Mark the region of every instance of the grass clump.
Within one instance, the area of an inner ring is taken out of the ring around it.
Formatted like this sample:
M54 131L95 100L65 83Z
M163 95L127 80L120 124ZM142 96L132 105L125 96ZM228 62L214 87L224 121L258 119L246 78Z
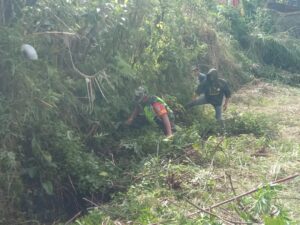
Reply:
M113 194L111 203L95 207L90 211L88 216L77 220L76 224L90 225L97 221L97 223L114 224L179 224L222 224L223 211L217 208L213 211L218 217L195 213L196 209L192 203L204 209L218 202L232 197L233 185L240 194L250 189L249 180L253 175L248 170L260 154L272 151L272 142L267 136L273 127L265 124L266 118L250 114L245 117L240 115L228 131L232 134L226 136L215 133L204 138L200 136L205 126L199 123L188 128L184 128L176 133L174 140L167 143L160 142L158 138L150 135L147 139L137 137L138 151L142 152L145 145L147 155L143 154L143 160L136 161L135 173L131 175L134 182L129 186L126 192ZM263 221L267 224L271 221L282 221L285 225L290 221L280 202L275 198L281 189L274 187L267 187L250 196L241 199L238 203L232 202L225 207L232 220L240 222L245 221L251 223ZM254 179L265 180L258 172ZM243 132L238 133L237 129L232 128L238 124ZM273 216L274 208L278 213Z
M269 117L263 114L255 114L251 112L240 113L236 112L232 112L232 116L225 121L226 132L230 135L249 134L253 134L258 137L264 136L269 137L275 137L278 129L272 118Z

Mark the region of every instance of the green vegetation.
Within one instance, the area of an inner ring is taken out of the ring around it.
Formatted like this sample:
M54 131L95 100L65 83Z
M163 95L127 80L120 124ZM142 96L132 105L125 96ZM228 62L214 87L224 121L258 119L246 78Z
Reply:
M299 73L300 45L296 30L288 27L285 19L264 8L265 1L245 1L237 8L220 4L216 1L182 0L126 0L112 1L80 0L58 1L42 0L12 1L0 0L0 131L1 135L0 158L0 224L185 224L221 224L229 221L271 224L297 224L300 220L299 209L293 198L299 184L299 178L288 185L269 185L271 181L294 174L299 166L299 148L297 106L293 104L299 101ZM225 128L215 121L212 108L208 106L196 107L186 112L184 106L193 94L195 83L190 74L191 65L199 64L203 72L215 66L237 94L232 100L230 111L225 116ZM134 89L141 84L146 85L151 93L163 97L176 114L176 124L180 127L170 142L164 142L161 131L149 126L131 129L123 124L133 107ZM258 187L262 183L267 185L254 193L206 212L209 208L219 202ZM23 43L32 45L37 51L39 59L32 61L26 59L20 50ZM250 90L257 90L256 94L239 88L251 81ZM275 86L260 86L265 80ZM291 198L290 202L281 200Z

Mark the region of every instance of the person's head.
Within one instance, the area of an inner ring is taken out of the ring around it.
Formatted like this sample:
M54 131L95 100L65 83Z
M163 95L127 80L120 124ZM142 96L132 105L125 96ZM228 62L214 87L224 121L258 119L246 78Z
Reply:
M135 90L134 95L135 93L135 99L137 103L139 103L143 101L143 98L144 100L146 96L147 98L148 92L148 91L146 87L144 86L140 86L136 89Z
M197 76L200 72L200 68L197 66L193 66L191 72L192 70L192 74L193 76Z
M214 82L218 80L218 73L216 69L214 68L213 68L209 70L207 74L207 80L210 82Z

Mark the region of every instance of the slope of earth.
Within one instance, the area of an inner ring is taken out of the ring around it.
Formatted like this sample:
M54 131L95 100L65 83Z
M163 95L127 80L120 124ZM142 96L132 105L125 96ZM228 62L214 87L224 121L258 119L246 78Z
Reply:
M256 80L242 88L232 97L232 105L238 112L242 113L249 112L255 114L263 114L272 119L273 123L277 124L279 136L273 139L270 145L262 152L265 154L256 154L250 166L247 170L251 172L253 183L263 177L268 180L273 180L295 174L299 174L300 170L300 89L276 84L267 83L259 80ZM288 182L283 185L283 189L278 197L281 202L290 212L292 218L300 222L300 177Z

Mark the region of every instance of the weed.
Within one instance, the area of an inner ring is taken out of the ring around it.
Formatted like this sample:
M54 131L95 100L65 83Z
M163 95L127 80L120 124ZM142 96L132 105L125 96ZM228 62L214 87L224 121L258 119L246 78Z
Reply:
M275 122L274 124L271 118L265 115L261 114L254 114L249 112L243 113L232 112L232 116L228 118L225 122L226 130L227 133L231 135L248 134L253 134L258 137L263 136L265 136L269 138L273 138L276 137L277 129Z

